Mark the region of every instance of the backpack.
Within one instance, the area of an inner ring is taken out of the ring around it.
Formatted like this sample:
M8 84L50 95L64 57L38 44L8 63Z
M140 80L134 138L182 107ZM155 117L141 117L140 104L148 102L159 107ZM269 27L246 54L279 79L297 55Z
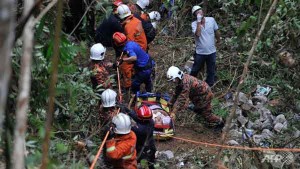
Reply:
M139 19L142 23L142 26L144 30L146 36L147 42L147 44L150 44L154 39L156 35L156 31L150 21L146 21L141 18L140 16L135 14L134 16Z

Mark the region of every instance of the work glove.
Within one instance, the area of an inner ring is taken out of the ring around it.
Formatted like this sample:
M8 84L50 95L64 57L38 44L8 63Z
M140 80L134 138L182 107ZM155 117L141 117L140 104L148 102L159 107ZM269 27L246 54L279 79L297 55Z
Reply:
M151 22L152 25L155 30L157 27L157 23L155 22Z
M159 12L157 11L153 11L149 13L149 17L151 20L155 20L154 19L158 21L161 19L161 16Z
M116 64L116 67L118 67L123 63L123 59L118 59L115 64Z
M197 21L198 23L202 21L203 16L199 13L197 15Z
M112 124L109 129L108 132L109 130L109 136L108 134L107 140L110 140L114 138L115 137L114 128L113 124Z

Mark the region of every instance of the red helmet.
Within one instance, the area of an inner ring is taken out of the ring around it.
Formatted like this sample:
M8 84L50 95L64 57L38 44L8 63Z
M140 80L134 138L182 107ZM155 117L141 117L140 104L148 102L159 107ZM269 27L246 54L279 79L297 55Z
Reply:
M114 5L117 7L122 4L123 4L122 0L116 0L113 2L113 6Z
M113 34L113 39L116 46L121 46L125 44L127 40L127 38L124 34L120 32L117 32Z
M148 106L144 105L142 106L138 109L137 114L138 118L142 120L150 120L152 117L152 111Z

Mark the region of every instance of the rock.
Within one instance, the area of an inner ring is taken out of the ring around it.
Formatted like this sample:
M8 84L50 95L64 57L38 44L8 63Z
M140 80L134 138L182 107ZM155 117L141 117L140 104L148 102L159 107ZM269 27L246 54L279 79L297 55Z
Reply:
M230 130L229 133L229 135L231 139L235 139L236 140L241 138L242 136L242 132L240 132L237 130Z
M238 145L240 144L238 142L234 140L231 140L226 143L231 146Z
M280 132L287 129L287 123L283 124L281 123L276 123L274 127L274 129L276 132Z
M239 115L237 118L238 122L240 123L242 127L244 127L248 121L248 118L244 117L243 115Z
M264 121L270 118L273 119L274 118L270 110L265 108L265 107L262 108L257 111L260 113L260 120L263 121Z
M253 139L254 143L256 143L258 146L259 144L263 139L262 135L253 135Z
M253 127L254 123L253 122L249 120L247 124L246 125L247 128L251 129Z
M167 157L167 159L171 159L174 158L174 153L172 151L168 150L164 151L159 152L162 154L162 155Z
M269 139L273 137L273 133L268 129L265 129L263 130L261 136L262 134L263 139Z
M179 168L183 167L184 166L184 162L179 162L176 166Z
M238 97L239 102L243 103L247 103L248 102L248 98L247 98L246 94L245 94L241 92L239 94L239 99ZM236 97L236 94L235 95Z
M261 129L267 129L271 130L273 128L272 123L270 119L265 120L262 124Z
M294 136L292 137L296 138L300 137L300 131L298 130L297 130L294 132Z
M249 111L252 107L253 106L248 103L244 103L246 104L242 104L241 108L244 110Z
M238 106L236 110L236 115L238 116L242 115L242 111Z
M260 130L262 127L262 122L258 119L256 120L255 121L253 125L253 129Z
M282 114L281 114L277 116L274 121L273 124L282 123L283 124L287 122L287 121L284 115Z
M254 105L260 105L258 104L262 105L266 104L268 100L266 96L254 96L253 98L252 96L252 101Z

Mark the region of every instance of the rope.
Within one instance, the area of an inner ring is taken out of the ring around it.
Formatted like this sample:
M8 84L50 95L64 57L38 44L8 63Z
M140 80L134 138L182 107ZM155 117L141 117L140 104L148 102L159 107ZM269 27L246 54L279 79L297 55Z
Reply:
M98 151L95 157L91 166L90 165L90 169L94 169L96 163L101 153L105 143L107 139L111 129L113 128L111 126L110 128L107 132L103 140L101 145L100 146ZM120 74L119 69L117 64L117 69L118 85L119 101L122 102L122 95L120 81ZM116 115L120 112L120 108L119 108L116 113L117 114L113 114ZM123 54L123 53L122 51L120 58L122 58Z
M254 147L250 147L234 146L224 145L211 143L196 141L190 139L180 138L182 137L169 136L175 139L179 140L196 144L198 144L210 147L217 147L227 149L236 149L241 150L258 151L271 151L288 152L300 152L300 148L268 148Z

